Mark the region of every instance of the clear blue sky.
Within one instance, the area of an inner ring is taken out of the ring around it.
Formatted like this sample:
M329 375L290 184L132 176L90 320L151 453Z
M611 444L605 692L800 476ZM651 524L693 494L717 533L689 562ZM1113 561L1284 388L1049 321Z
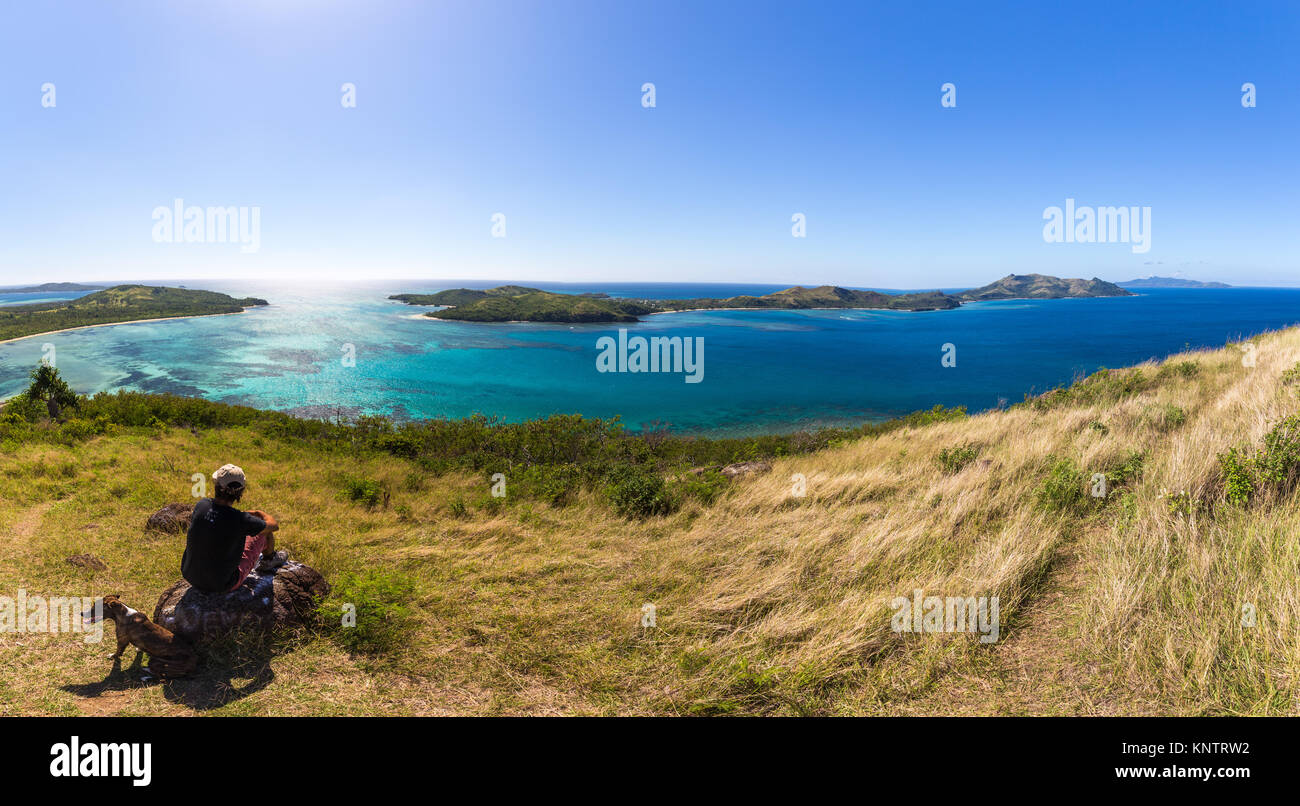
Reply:
M1122 279L1156 273L1249 284L1300 283L1300 6L1294 3L842 3L433 2L268 0L202 3L85 1L7 5L0 46L0 283L89 279L393 277L582 280L687 280L822 283L901 288L976 285L1011 271ZM179 197L188 204L261 207L261 250L249 255L228 244L154 244L151 211ZM1048 244L1042 238L1043 210L1070 197L1080 205L1151 206L1152 250L1136 255L1124 244ZM791 238L791 214L807 215L807 238ZM940 107L940 85L957 86L957 108ZM340 106L342 83L357 85L357 108ZM507 238L491 238L491 215L505 213ZM1257 85L1257 108L1240 105L1245 81ZM55 83L57 107L41 107L41 85ZM656 84L656 108L640 105L644 82Z

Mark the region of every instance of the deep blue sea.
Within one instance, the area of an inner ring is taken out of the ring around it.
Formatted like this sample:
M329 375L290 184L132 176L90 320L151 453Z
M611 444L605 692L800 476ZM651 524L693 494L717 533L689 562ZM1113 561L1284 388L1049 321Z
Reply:
M1048 389L1103 366L1118 367L1196 347L1219 347L1232 340L1300 322L1300 289L1152 289L1135 297L975 303L952 311L714 311L655 315L627 327L628 335L703 337L703 382L686 383L682 374L600 373L596 368L598 338L617 335L618 325L460 324L419 317L420 309L387 300L388 294L500 283L399 281L312 287L246 282L180 281L191 287L267 298L272 305L240 315L118 325L40 336L0 345L0 398L20 392L47 342L55 345L57 366L76 390L86 393L123 388L190 395L307 415L381 413L403 418L462 417L481 412L514 421L559 413L621 418L632 428L658 423L683 432L723 435L879 420L939 404L982 410ZM617 296L680 298L768 293L782 286L721 284L525 284L560 291L601 291ZM0 305L58 295L0 295ZM944 344L955 345L956 367L941 366ZM355 366L346 366L347 344L355 347Z

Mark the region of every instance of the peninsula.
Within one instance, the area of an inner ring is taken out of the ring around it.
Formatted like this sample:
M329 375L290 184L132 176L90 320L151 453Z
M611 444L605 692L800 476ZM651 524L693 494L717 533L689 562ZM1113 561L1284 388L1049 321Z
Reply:
M219 292L139 285L120 285L98 291L76 299L0 307L0 342L44 333L90 326L169 318L239 313L250 307L268 304L266 300L254 298L237 299Z
M1133 293L1101 280L1064 279L1035 274L1007 276L992 284L954 295L938 291L894 294L829 286L807 287L797 286L761 296L743 295L725 298L665 299L614 298L602 293L564 294L515 285L484 289L452 289L430 294L395 294L388 298L415 306L438 306L442 309L423 314L429 317L456 321L583 323L634 322L644 315L699 310L749 309L766 310L863 309L914 311L951 310L966 302L1020 298L1047 299L1073 297L1129 296Z

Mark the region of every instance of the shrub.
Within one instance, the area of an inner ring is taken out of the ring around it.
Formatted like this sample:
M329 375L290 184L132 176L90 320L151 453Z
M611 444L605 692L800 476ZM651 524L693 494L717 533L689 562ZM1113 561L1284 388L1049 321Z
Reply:
M647 518L652 516L669 514L676 508L663 478L659 475L634 466L622 466L611 472L607 478L606 495L618 513L626 518Z
M1262 448L1256 457L1256 463L1262 480L1280 488L1284 491L1289 491L1294 485L1297 472L1300 468L1300 415L1292 415L1281 420L1264 436Z
M1182 408L1173 404L1169 404L1162 407L1147 410L1146 417L1152 426L1161 431L1168 431L1183 425L1187 419L1187 412Z
M696 500L706 505L712 504L728 488L730 480L715 469L710 468L697 473L685 473L674 480L672 490L674 499L691 499Z
M370 569L363 572L343 575L336 583L330 597L317 608L318 618L339 644L351 652L370 654L387 654L409 643L416 630L411 603L416 587L409 578L397 571L381 569ZM349 624L347 619L355 607L355 624Z
M1269 489L1282 494L1289 493L1295 486L1300 473L1300 415L1291 415L1279 421L1263 438L1261 447L1252 452L1248 448L1234 447L1219 455L1220 468L1223 474L1225 498L1231 503L1243 505L1253 500L1261 489Z
M344 498L354 503L361 503L369 508L373 508L382 504L386 508L390 499L390 494L386 485L376 480L359 477L346 477L343 484L343 494Z
M1296 365L1283 372L1280 379L1283 386L1290 386L1300 382L1300 363L1297 363Z
M513 489L524 497L535 498L557 507L566 505L582 486L583 476L581 468L575 464L567 463L556 465L540 465L526 468L521 472L515 472Z
M1130 451L1119 465L1105 473L1108 483L1115 485L1120 485L1131 481L1141 474L1145 457L1145 453L1141 451Z
M1049 510L1077 513L1085 510L1089 502L1089 498L1085 488L1086 481L1082 472L1073 461L1066 459L1058 459L1052 465L1047 476L1037 491L1037 501L1040 506Z
M1255 494L1255 482L1250 459L1241 449L1233 447L1218 456L1220 467L1224 477L1225 497L1231 504L1246 505Z
M957 473L975 459L977 455L977 449L972 445L965 445L957 447L942 449L935 459L943 473L950 475Z
M1158 372L1158 377L1162 377L1174 376L1182 378L1191 378L1196 376L1199 372L1200 367L1195 361L1183 361L1166 363L1161 366Z

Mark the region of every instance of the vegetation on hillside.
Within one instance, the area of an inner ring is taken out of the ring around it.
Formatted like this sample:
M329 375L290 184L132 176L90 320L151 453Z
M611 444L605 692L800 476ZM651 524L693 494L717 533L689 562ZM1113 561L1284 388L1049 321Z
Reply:
M1073 278L1065 279L1038 274L1020 275L1010 274L988 285L957 294L960 300L975 301L1010 299L1054 299L1072 297L1102 297L1133 296L1134 294L1118 285L1095 278L1088 280Z
M178 397L123 393L83 398L57 421L19 398L0 410L0 533L11 537L0 563L0 587L32 593L115 593L145 611L177 576L182 537L140 536L145 515L190 493L193 475L235 460L250 474L245 506L269 510L281 519L280 544L338 584L313 631L268 655L254 643L204 648L200 677L159 686L106 674L103 652L62 635L5 636L17 661L0 668L0 713L465 714L580 713L611 714L1295 714L1300 693L1299 496L1300 329L1256 337L1249 367L1236 346L1098 374L1011 408L971 416L940 410L882 427L745 440L697 440L659 433L628 434L616 424L568 417L508 425L480 418L399 425L375 418L332 424ZM916 592L943 597L999 597L1001 633L991 644L968 632L910 633L893 630L893 602ZM772 456L771 470L732 479L684 468ZM104 560L107 571L69 565L64 558L85 552ZM340 627L336 615L346 602L358 605L358 627Z
M70 328L160 318L237 313L248 307L266 305L268 301L255 298L237 299L225 294L209 291L139 285L121 285L95 292L73 300L0 307L0 341Z
M596 293L562 294L517 286L504 286L486 290L454 289L429 295L399 294L389 298L414 305L453 306L426 314L430 317L454 320L486 322L526 321L535 322L631 322L646 314L701 309L731 309L764 308L778 309L865 308L921 311L954 308L960 304L956 299L937 291L917 294L887 294L825 286L813 288L795 287L761 296L742 295L728 298L660 299L624 299Z
M1022 297L1043 298L1125 296L1132 293L1096 278L1090 281L1033 275L1021 276L1009 275L995 283L954 296L939 291L893 294L829 286L807 287L797 286L760 296L743 295L726 298L663 299L620 299L601 294L561 294L519 286L504 286L488 289L451 289L432 294L396 294L389 298L412 305L449 307L425 315L434 318L483 322L529 321L534 322L629 322L649 313L709 309L840 309L845 308L920 311L944 310L958 307L964 301Z

